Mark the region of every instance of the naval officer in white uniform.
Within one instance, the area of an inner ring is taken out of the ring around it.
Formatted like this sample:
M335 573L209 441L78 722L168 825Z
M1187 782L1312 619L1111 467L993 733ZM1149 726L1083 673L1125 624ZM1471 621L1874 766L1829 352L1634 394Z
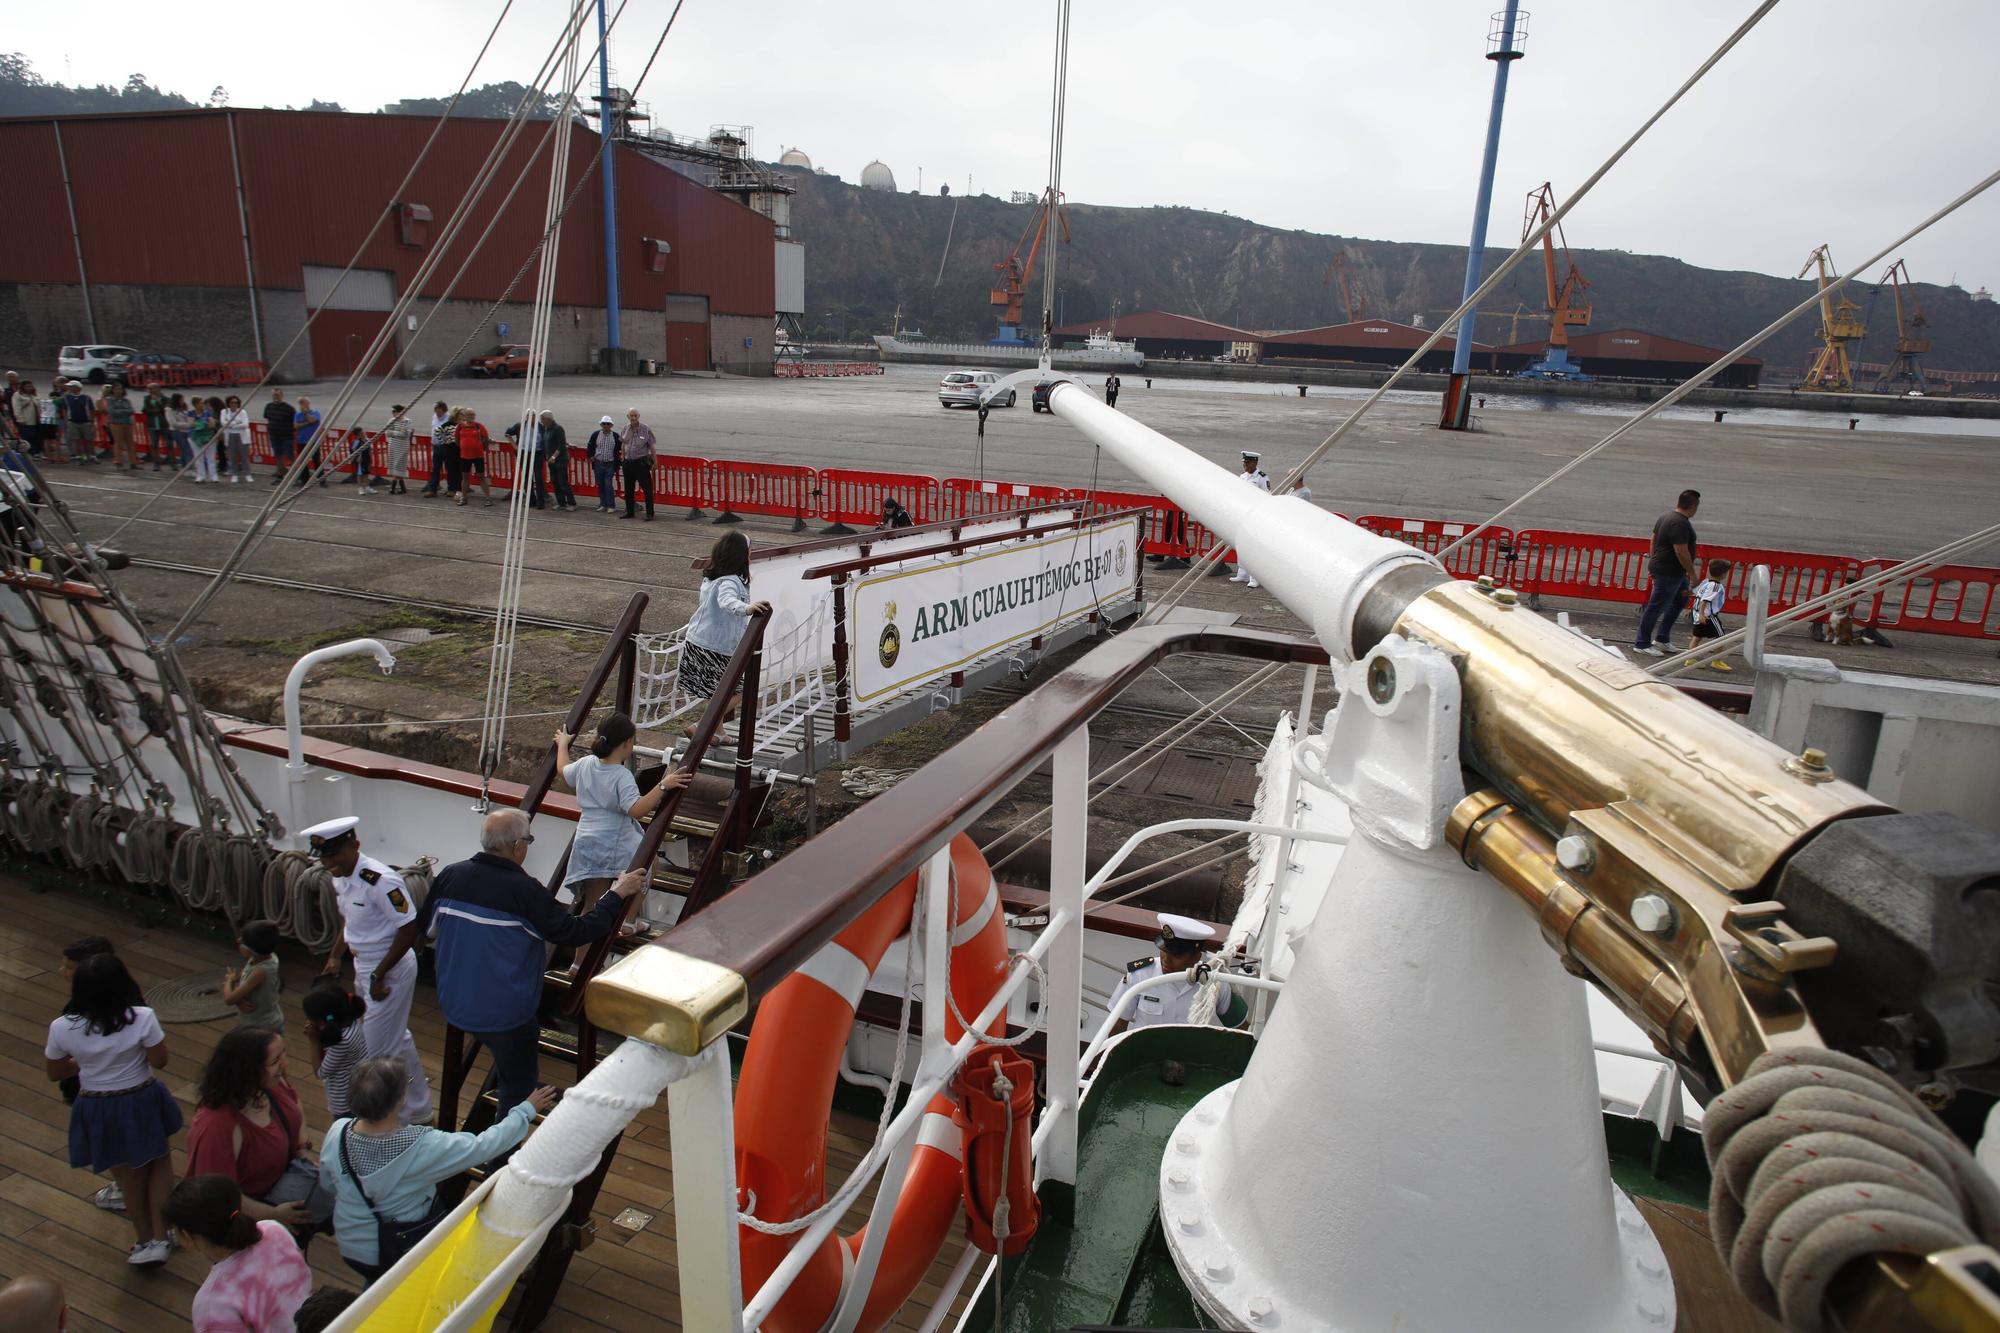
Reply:
M1271 490L1270 478L1260 468L1260 452L1246 450L1241 452L1242 470L1238 478L1268 494ZM1232 566L1231 582L1247 583L1253 589L1261 586L1247 568L1240 563Z
M418 975L416 922L418 906L401 876L390 866L360 852L356 817L342 817L303 830L311 853L330 874L343 924L322 972L338 978L346 955L351 951L356 965L356 988L368 1002L361 1026L371 1055L401 1057L410 1078L401 1116L406 1123L425 1123L432 1115L430 1086L408 1025Z
M1187 972L1199 962L1201 943L1212 938L1214 931L1204 923L1172 913L1158 913L1162 928L1157 940L1158 954L1132 962L1108 1001L1114 1010L1129 988L1162 975ZM1128 1027L1190 1023L1190 1012L1199 984L1183 977L1139 994L1131 1012L1115 1026L1114 1032L1122 1032ZM1219 1014L1229 1006L1232 995L1226 982L1219 981L1215 1009Z

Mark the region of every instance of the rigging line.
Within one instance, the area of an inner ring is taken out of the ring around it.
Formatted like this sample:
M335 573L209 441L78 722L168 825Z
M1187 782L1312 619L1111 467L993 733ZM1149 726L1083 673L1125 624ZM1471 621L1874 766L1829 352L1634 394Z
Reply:
M1833 605L1852 600L1860 594L1891 583L1918 578L1958 556L2000 539L2000 524L1995 524L1951 541L1924 554L1843 585L1766 619L1765 630L1792 623ZM1747 626L1702 643L1698 650L1690 650L1652 665L1648 672L1658 676L1676 675L1699 660L1712 658L1740 644L1748 635Z
M1046 357L1052 349L1056 274L1061 213L1061 172L1066 123L1066 93L1071 7L1070 0L1058 0L1057 19L1056 59L1053 79L1048 192L1046 207L1050 211L1045 223L1047 238L1043 269L1042 332L1041 350Z
M466 335L452 355L444 360L414 396L419 399L428 394L449 367L455 364L464 351L486 326L501 306L511 299L513 293L548 241L546 230L523 260L504 292L489 305L484 315L470 326ZM579 198L584 185L600 163L610 144L601 142L597 152L572 191L563 211L565 217ZM644 78L655 62L682 6L678 0L633 90L643 86ZM530 161L522 167L504 202L511 202L514 194L525 180L533 161L532 155ZM237 578L243 561L226 562L216 578ZM475 247L483 245L498 222L500 213L496 212L487 225ZM280 516L303 498L303 490L278 504ZM258 549L271 532L267 527L257 537L244 556L244 561ZM442 297L427 314L419 330L419 336L437 314L442 302ZM621 0L619 7L611 16L610 27L615 27L625 8L625 0ZM372 405L386 386L386 379L371 395L363 410ZM456 282L470 266L469 257L447 290L455 289ZM321 475L332 467L322 458ZM285 478L290 479L292 473L287 473Z
M1098 909L1121 905L1144 894L1164 887L1203 870L1225 862L1241 854L1242 849L1230 847L1198 863L1104 901L1093 903L1086 911L1086 916ZM1179 858L1170 857L1131 873L1140 873ZM1215 845L1210 843L1194 850L1199 851Z
M540 92L554 75L563 38L559 37L537 76L537 83L526 90L514 116L505 124L458 208L454 211L438 241L425 256L408 287L400 295L357 366L340 387L327 415L329 433L358 384L364 380L403 316L416 300L465 226L478 199L482 197L527 123L526 111L532 97ZM302 448L280 479L279 487L249 531L245 533L222 569L232 574L256 547L265 519L285 505L281 494L297 476L313 472L312 457L326 453L324 447ZM177 637L220 592L228 580L219 576L215 583L198 594L168 637ZM590 0L577 0L572 19L583 10ZM440 305L448 295L438 297Z
M1334 446L1449 332L1516 268L1647 132L1774 8L1778 0L1764 0L1716 49L1586 180L1538 225L1525 235L1517 248L1468 296L1382 384L1375 389L1330 435L1272 489L1281 496ZM1144 623L1157 624L1167 611L1180 604L1205 573L1221 558L1225 545L1218 543L1168 591L1168 596L1147 613Z
M524 484L518 472L510 495L498 601L485 702L487 721L482 727L481 754L482 804L489 797L492 773L497 769L511 697L511 684L522 574L525 563L527 506L534 486ZM545 229L552 241L542 246L531 320L529 374L524 377L516 437L518 461L524 450L538 481L542 465L533 433L541 428L535 408L545 381L555 276L559 265L563 193L570 153L560 149L552 152L545 201ZM578 41L582 30L581 19L572 31L566 53L567 72L574 87L578 65ZM567 99L562 111L566 123L573 109Z
M329 294L337 292L386 223L396 202L406 197L408 189L484 59L515 0L505 0L500 13L457 89L448 100L416 157L330 289ZM246 404L267 387L276 371L307 336L321 310L307 311L307 317L281 352L268 363L263 377L241 397ZM191 460L179 468L169 481L175 480L196 465ZM114 540L124 530L122 525L107 540Z
M1150 670L1192 700L1201 703L1200 697L1180 682L1175 680L1159 667L1155 666ZM1221 722L1254 746L1260 744L1258 740L1221 713L1216 713L1215 720Z
M1828 284L1824 291L1815 290L1789 310L1625 422L1606 437L1560 467L1437 553L1441 561L1571 472L1668 407L1803 314L1818 306L1827 295L1834 293L1880 261L2000 181L2000 171L1993 172L1877 252Z

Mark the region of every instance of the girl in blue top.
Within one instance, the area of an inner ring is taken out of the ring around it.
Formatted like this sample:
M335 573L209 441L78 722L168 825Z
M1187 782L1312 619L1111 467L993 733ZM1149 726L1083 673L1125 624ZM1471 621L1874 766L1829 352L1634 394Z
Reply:
M448 1133L427 1125L404 1125L401 1116L409 1074L400 1057L365 1059L353 1072L349 1092L352 1115L330 1126L320 1156L321 1185L335 1195L333 1222L337 1246L349 1266L371 1282L420 1240L426 1227L410 1227L410 1223L434 1223L445 1215L436 1190L441 1182L510 1151L525 1139L534 1118L554 1105L555 1088L541 1086L482 1133ZM393 1224L401 1252L384 1254L381 1248L383 1224Z
M615 878L626 871L643 838L639 820L651 816L668 792L689 786L691 771L669 769L649 792L642 794L628 765L634 750L636 729L629 716L615 712L604 720L588 754L571 759L571 734L559 728L554 734L557 761L564 780L576 794L581 814L562 888L570 901L582 893L586 912Z
M688 625L677 676L678 689L690 699L711 698L721 686L722 677L752 615L770 613L770 603L751 600L749 593L750 572L749 541L741 531L730 531L715 543L706 567L697 610ZM721 719L725 724L733 718L741 704L740 693L729 698ZM717 741L726 739L718 732Z

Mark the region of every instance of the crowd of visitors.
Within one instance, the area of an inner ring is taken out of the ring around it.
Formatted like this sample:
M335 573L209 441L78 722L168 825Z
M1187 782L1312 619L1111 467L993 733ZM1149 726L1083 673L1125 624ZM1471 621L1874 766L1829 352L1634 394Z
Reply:
M197 484L249 484L256 450L250 406L238 395L185 395L151 387L136 401L122 384L107 384L93 397L81 382L58 378L47 397L18 373L8 372L0 393L0 449L17 448L40 464L94 464L108 460L119 471L172 471ZM590 436L574 444L552 409L533 414L524 449L518 421L504 432L530 484L530 508L578 509L574 477L589 474L597 492L596 511L614 514L622 491L627 519L639 516L638 497L644 493L644 518L655 518L654 467L659 440L637 408L628 410L622 431L606 413ZM337 474L360 495L407 495L418 431L409 407L396 403L378 428L358 422L343 430L328 429L309 398L289 399L283 387L272 387L259 416L276 484L292 473L300 486ZM491 507L493 437L471 408L435 402L430 423L431 466L420 495L468 504L474 478L483 504Z

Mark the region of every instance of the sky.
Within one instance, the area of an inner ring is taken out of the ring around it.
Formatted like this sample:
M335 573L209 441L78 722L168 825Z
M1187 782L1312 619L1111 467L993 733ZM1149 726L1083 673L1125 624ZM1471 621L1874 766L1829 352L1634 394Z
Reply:
M1081 0L1073 9L1063 182L1071 202L1206 207L1277 226L1372 239L1463 244L1469 231L1494 66L1484 58L1490 15L1504 0L1261 0L1220 6L1209 0ZM1905 7L1855 0L1785 0L1642 140L1565 221L1572 245L1671 255L1705 267L1794 275L1819 243L1852 267L2000 166L2000 125L1992 53L2000 47L2000 7L1985 0L1931 0ZM850 182L872 158L889 164L902 188L1034 192L1047 180L1054 1L688 0L639 96L658 126L693 135L722 123L753 126L757 154L772 159L793 145ZM346 0L336 8L177 0L171 23L147 21L135 42L84 38L63 6L17 6L0 40L52 81L121 84L131 72L200 101L220 81L236 105L303 105L316 97L367 110L403 96L448 95L478 51L504 0ZM1531 8L1525 58L1512 66L1488 238L1497 247L1518 239L1524 195L1546 179L1565 198L1754 10L1751 0L1538 0ZM2000 186L1902 249L1916 281L2000 288ZM516 0L473 82L531 78L563 21L557 0ZM673 0L629 0L610 41L614 83L637 78Z

